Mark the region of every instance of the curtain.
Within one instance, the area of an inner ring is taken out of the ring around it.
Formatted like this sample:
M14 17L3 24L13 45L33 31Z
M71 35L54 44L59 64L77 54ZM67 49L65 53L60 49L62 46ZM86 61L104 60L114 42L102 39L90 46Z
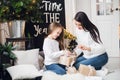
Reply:
M0 43L4 44L6 42L6 38L7 38L11 37L9 35L8 23L6 22L2 23L0 23Z

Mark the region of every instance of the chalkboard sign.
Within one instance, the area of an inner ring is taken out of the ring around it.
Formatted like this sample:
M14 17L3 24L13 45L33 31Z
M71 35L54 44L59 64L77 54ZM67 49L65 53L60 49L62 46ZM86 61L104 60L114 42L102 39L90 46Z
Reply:
M48 25L52 22L56 22L61 23L65 28L65 9L64 0L41 0L39 4L38 2L39 6L39 10L38 8L39 12L39 16L40 20L37 22L33 20L26 22L25 29L25 36L28 37L28 32L34 39L34 48L40 48L38 49L42 50L43 43L45 36L46 35L48 31L47 32L48 28ZM26 46L27 48L27 45Z

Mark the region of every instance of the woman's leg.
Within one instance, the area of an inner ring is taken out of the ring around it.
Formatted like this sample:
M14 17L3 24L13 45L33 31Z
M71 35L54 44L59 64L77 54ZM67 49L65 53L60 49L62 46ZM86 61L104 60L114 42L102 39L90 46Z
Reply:
M77 63L77 66L81 64L87 65L91 65L91 66L95 67L96 70L100 70L102 67L103 66L108 62L108 57L106 53L105 53L101 55L93 58L87 59ZM79 68L78 66L77 70Z
M46 65L46 69L54 72L57 74L64 75L62 74L66 74L66 70L61 66L58 64L52 64L50 65Z
M75 66L76 69L78 69L81 61L83 61L87 59L85 58L82 56L83 57L78 57L75 62L73 66Z

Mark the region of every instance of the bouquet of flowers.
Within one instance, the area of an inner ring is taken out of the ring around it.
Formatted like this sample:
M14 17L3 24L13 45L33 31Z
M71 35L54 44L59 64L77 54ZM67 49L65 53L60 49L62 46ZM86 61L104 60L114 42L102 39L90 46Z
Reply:
M67 49L71 51L72 53L77 44L76 39L77 39L76 36L75 36L65 29L64 30L64 38L70 40L68 44Z
M76 36L75 36L65 29L64 30L64 37L65 39L76 40L77 39Z

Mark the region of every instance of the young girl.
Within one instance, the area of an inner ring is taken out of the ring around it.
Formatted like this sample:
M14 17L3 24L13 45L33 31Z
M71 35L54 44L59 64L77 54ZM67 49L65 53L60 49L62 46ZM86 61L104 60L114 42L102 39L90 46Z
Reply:
M76 68L77 69L79 68L80 64L89 65L93 66L96 70L100 70L108 61L108 56L104 47L100 38L100 35L98 30L96 26L88 19L87 15L83 12L78 12L75 16L74 20L76 27L76 33L78 45L75 51L76 51L77 55L80 55L78 54L83 53L83 55L77 58L75 63L74 65Z
M48 30L48 36L45 38L43 46L43 50L45 55L45 59L44 63L45 61L45 66L47 70L50 70L58 74L62 74L60 75L65 74L66 74L65 66L58 63L59 61L59 57L63 55L64 55L64 51L63 48L64 50L63 43L63 26L62 28L61 24L57 23L51 23ZM67 55L71 54L69 53L71 52L67 52Z

